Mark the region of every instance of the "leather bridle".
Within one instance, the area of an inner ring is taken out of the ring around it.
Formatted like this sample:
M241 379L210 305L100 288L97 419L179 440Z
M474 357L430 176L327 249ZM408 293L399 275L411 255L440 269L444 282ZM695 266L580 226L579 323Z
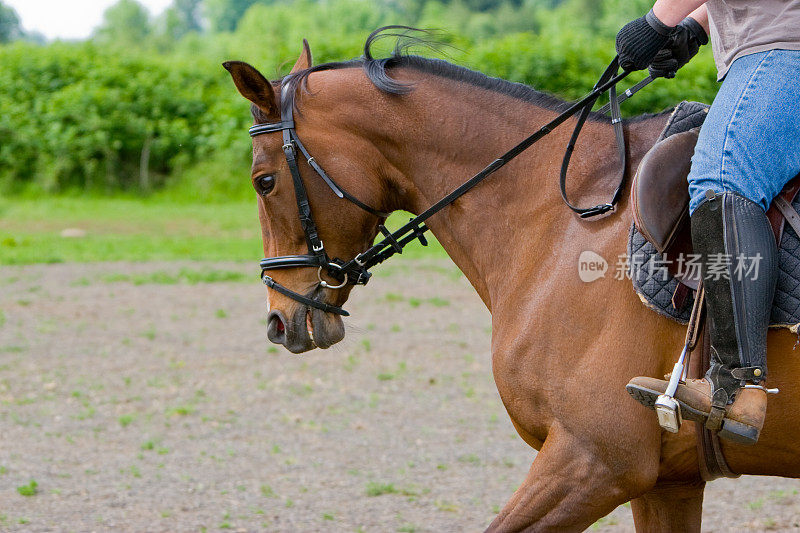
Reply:
M308 248L308 254L264 258L260 262L263 283L270 288L302 304L328 312L344 316L350 315L340 307L328 304L293 291L280 284L265 273L269 270L303 267L314 267L318 269L319 285L324 288L338 289L348 285L366 284L371 274L364 266L334 258L330 258L320 237L312 212L306 188L301 177L297 160L298 150L312 168L339 198L344 198L379 219L386 219L390 214L376 209L364 203L338 185L324 170L310 154L299 138L295 129L292 105L290 101L287 105L282 105L280 122L253 125L249 130L250 137L255 137L264 134L281 132L283 139L282 147L293 182L300 220ZM341 282L339 285L331 285L322 279L322 271Z
M625 143L619 104L649 83L653 78L647 78L618 97L614 86L630 72L618 73L618 61L616 57L590 93L500 157L456 189L394 232L390 232L381 222L377 226L385 238L349 260L331 258L326 251L314 220L307 192L298 167L298 151L312 168L338 197L346 199L383 222L390 214L369 206L339 186L323 169L301 142L295 129L292 102L281 95L281 122L257 124L249 129L250 137L281 132L283 139L283 152L292 177L299 216L308 248L308 254L263 258L260 263L262 281L270 288L304 305L341 316L350 316L342 307L329 304L290 290L267 275L267 271L299 267L312 267L318 269L319 288L339 289L349 285L365 285L371 277L369 269L402 251L404 247L416 240L427 246L424 234L430 229L423 223L434 214L453 202L495 172L576 113L581 113L564 157L560 184L563 198L567 206L584 219L613 211L623 189L627 173ZM567 200L565 186L566 176L571 154L581 129L597 99L606 91L610 91L610 103L599 111L603 113L610 109L622 168L620 181L610 202L583 209L574 206ZM323 271L338 281L339 285L332 285L322 279ZM282 91L292 86L285 78Z

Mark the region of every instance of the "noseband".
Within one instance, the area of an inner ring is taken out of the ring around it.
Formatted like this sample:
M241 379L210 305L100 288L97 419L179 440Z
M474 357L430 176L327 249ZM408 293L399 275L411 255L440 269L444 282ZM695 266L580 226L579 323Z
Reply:
M297 161L298 150L313 169L339 198L344 198L380 220L387 218L390 214L370 207L346 191L330 178L305 147L297 135L293 118L293 106L282 97L281 122L254 125L249 131L251 137L278 132L282 132L284 153L293 181L300 220L308 247L308 254L263 258L260 263L262 281L270 288L304 305L341 316L350 316L342 307L331 305L293 291L280 284L267 274L268 270L302 267L317 267L318 287L336 289L351 285L365 285L371 276L369 269L402 251L404 247L416 240L427 246L424 234L429 228L423 223L433 215L462 196L575 114L581 113L566 152L562 166L560 187L565 204L584 219L614 211L616 204L621 196L627 173L625 143L619 104L652 81L650 76L618 97L616 86L629 72L618 73L618 59L614 58L591 92L454 190L394 232L390 232L382 223L377 226L385 238L348 261L328 256L314 221L306 189L301 177ZM610 102L598 112L604 113L610 110L622 167L620 181L614 192L610 202L587 208L574 207L566 198L566 176L572 150L591 109L600 96L610 91ZM337 280L339 285L331 285L322 279L323 272ZM283 90L292 85L284 83Z

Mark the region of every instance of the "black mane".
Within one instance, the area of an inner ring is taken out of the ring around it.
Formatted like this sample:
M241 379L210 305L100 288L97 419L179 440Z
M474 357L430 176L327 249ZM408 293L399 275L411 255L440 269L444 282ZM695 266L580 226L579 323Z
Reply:
M467 84L514 98L557 112L563 112L571 103L550 94L536 90L527 85L489 76L480 72L439 59L435 59L409 54L408 50L413 47L420 46L432 49L440 49L443 45L430 38L436 32L403 26L387 26L373 31L366 41L362 57L347 61L323 63L287 76L275 82L279 86L286 97L281 99L282 106L294 106L298 87L305 88L308 78L312 73L347 68L362 68L375 87L388 94L402 95L413 91L413 85L402 83L392 78L389 71L393 68L409 68L428 74ZM397 38L394 50L389 57L375 59L372 54L372 46L377 40L392 37ZM596 113L592 113L589 118L600 121L609 121L607 116ZM253 112L257 120L261 121L260 112L253 105ZM634 120L646 118L654 115L645 115Z

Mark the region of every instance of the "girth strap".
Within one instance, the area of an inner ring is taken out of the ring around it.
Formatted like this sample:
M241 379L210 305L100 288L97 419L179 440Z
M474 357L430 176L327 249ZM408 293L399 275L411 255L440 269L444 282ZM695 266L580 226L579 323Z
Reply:
M696 423L695 426L697 443L696 445L700 474L703 481L711 481L721 477L736 478L740 476L732 470L728 464L724 455L718 434L709 430L704 424ZM699 357L693 357L690 363L688 377L698 379L703 377L710 365L711 354L710 337L707 318L703 323L702 336L700 344Z

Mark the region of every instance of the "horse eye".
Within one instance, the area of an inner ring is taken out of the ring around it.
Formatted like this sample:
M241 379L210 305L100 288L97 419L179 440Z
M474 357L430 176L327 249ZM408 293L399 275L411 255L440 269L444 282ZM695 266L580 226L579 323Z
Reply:
M270 193L274 188L275 182L274 176L270 175L263 175L256 179L257 192L262 195L266 195Z

